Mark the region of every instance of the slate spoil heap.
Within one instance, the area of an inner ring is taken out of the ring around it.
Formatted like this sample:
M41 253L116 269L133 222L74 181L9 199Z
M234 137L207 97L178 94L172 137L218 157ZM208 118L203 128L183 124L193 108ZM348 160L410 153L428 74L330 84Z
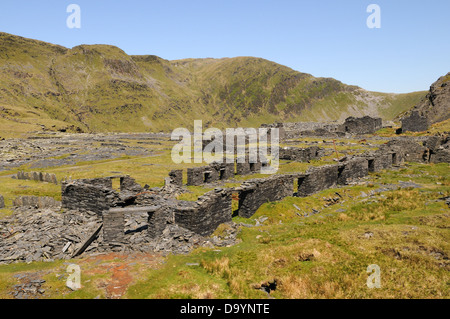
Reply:
M95 232L102 226L102 219L96 213L72 211L61 213L55 209L36 210L31 208L20 208L15 210L13 215L0 221L0 264L15 262L52 261L59 259L70 259L83 253L83 256L111 252L159 252L163 254L176 253L187 253L194 248L201 246L213 247L231 245L235 243L239 225L230 225L230 230L225 238L206 238L175 224L168 224L159 237L154 239L148 237L146 214L136 214L125 216L125 227L124 232L126 240L122 243L108 244L103 243L103 232L99 231L94 237ZM84 251L82 249L89 239L93 240Z
M10 217L0 221L0 235L2 239L0 242L0 263L7 263L17 261L23 261L27 262L36 261L52 261L55 259L69 259L89 236L100 226L101 222L95 214L71 212L61 214L52 209L37 210L25 208L20 208ZM91 245L88 249L95 249L95 245Z

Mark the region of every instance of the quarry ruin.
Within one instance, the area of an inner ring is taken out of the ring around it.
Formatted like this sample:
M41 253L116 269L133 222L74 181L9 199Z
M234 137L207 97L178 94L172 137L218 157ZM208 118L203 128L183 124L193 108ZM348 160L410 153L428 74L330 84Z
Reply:
M0 263L54 259L66 259L79 256L86 252L119 251L159 251L184 253L200 245L229 245L234 243L238 225L233 224L232 217L237 215L246 218L251 218L263 204L282 200L288 196L306 197L327 189L351 185L371 173L398 167L406 162L435 163L450 163L450 137L446 135L420 138L406 137L390 139L375 151L368 151L358 155L341 157L332 164L319 166L312 165L304 172L295 172L288 174L276 174L265 177L247 179L235 187L223 187L219 184L236 176L258 174L262 165L267 165L266 158L258 158L257 163L250 163L247 155L245 160L232 163L212 163L204 166L173 170L168 173L163 187L152 188L138 184L132 176L122 175L77 180L65 179L58 182L55 176L40 172L19 172L12 178L38 181L61 185L61 203L52 198L29 196L20 196L13 200L13 205L20 211L12 218L16 222L24 218L19 209L44 209L63 210L62 214L52 213L53 221L38 221L44 227L39 229L47 234L34 233L47 239L32 244L17 243L5 225L1 231L6 239L0 244ZM301 148L291 147L280 148L280 159L308 163L324 156L326 150L317 146ZM346 121L344 127L329 127L329 134L344 133L365 134L379 128L381 124L378 120L366 117L359 120L351 118ZM287 125L273 124L278 128L283 127L283 141L290 136L302 137L298 130L317 131L324 129L323 125ZM187 191L185 186L199 186L210 185L215 189L202 195L195 201L178 200L176 195ZM222 223L232 225L230 237L225 242L209 238ZM119 189L113 189L113 180L118 181ZM0 208L5 206L3 198L0 194Z

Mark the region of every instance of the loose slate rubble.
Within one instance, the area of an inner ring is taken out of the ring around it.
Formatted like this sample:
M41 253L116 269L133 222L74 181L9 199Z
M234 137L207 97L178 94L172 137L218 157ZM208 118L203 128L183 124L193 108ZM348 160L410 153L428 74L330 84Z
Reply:
M144 133L126 134L122 133L110 135L106 134L57 134L53 132L43 132L46 136L42 136L31 137L27 139L9 139L0 141L0 171L24 165L29 165L33 169L52 167L66 165L74 165L78 162L85 161L92 161L117 158L123 155L136 156L147 156L152 154L152 151L146 148L138 146L129 146L118 143L123 139L138 140L142 143L149 143L156 144L158 140L166 140L170 138L170 134L158 133ZM105 142L105 144L98 146L98 142Z
M57 212L53 209L37 209L20 208L15 210L13 215L0 222L0 235L3 239L0 243L0 263L7 263L17 261L31 262L32 261L51 261L55 259L70 259L74 251L92 231L92 230L100 225L98 218L94 213L88 214L81 214L77 212L69 212L62 214ZM63 251L68 242L73 243L67 248Z
M103 223L100 217L95 213L72 211L61 213L51 209L38 210L30 209L17 209L12 216L0 221L0 264L15 262L50 261L60 259L70 259L77 256L78 251ZM236 224L229 226L235 231L223 240L207 238L186 229L176 224L167 224L157 239L151 238L146 230L147 222L145 217L132 214L125 216L124 221L126 226L123 231L122 242L106 243L104 239L104 235L101 230L91 244L85 249L84 254L94 254L106 252L160 252L165 254L170 253L187 253L198 246L230 245L234 243L238 232Z
M37 299L45 293L45 289L41 286L47 281L39 278L35 279L32 273L31 278L26 274L18 274L13 276L21 282L13 286L14 290L11 294L16 299Z

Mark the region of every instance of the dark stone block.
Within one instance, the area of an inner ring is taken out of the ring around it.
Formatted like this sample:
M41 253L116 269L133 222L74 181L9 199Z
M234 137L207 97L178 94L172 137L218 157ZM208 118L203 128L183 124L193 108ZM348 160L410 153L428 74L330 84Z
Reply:
M193 168L188 168L187 171L187 185L190 186L197 186L202 185L205 181L205 175L204 173L206 169L205 167L197 167Z
M305 197L326 189L331 188L336 186L337 184L339 173L339 165L326 165L328 166L316 167L312 168L307 171L306 176L298 179L298 189L297 196L301 197Z
M278 201L288 196L293 196L293 179L292 175L274 175L267 178L246 181L241 187L236 189L239 193L239 204L238 213L240 217L248 218L252 216L263 203Z
M226 223L232 221L232 211L231 207L232 199L232 194L231 190L219 189L207 193L200 197L195 203L182 201L175 208L174 215L175 223L185 228L203 236L207 236L213 233L220 224Z
M173 171L169 172L169 176L171 180L171 183L175 185L180 187L183 186L183 170L179 169L180 170L171 170Z
M435 163L450 163L450 149L443 149L441 150L437 150L435 153L431 154L430 161L430 162Z
M361 118L350 117L346 119L343 125L343 131L348 133L355 134L373 134L378 130L382 128L382 118L373 118L369 116L365 116Z
M136 183L135 179L130 177L131 176L123 176L125 177L120 177L120 191L122 192L126 192L139 193L143 191L143 188L137 183Z
M428 118L424 116L421 116L418 111L413 111L410 116L402 118L401 120L402 124L402 133L408 132L420 132L427 131L430 125Z
M315 146L311 146L313 147L305 148L298 148L292 147L284 148L280 148L280 154L279 158L283 160L289 160L303 162L309 162L310 160L319 159L322 155L323 157L323 149L319 147Z
M337 183L341 185L346 185L353 181L357 180L362 177L367 176L369 171L369 167L368 160L364 158L356 158L348 161L342 164L339 168L338 173L339 171Z

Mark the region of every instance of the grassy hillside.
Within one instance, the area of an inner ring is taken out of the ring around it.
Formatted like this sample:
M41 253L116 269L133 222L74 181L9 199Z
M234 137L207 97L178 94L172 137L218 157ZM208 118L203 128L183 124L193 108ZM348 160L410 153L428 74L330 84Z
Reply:
M82 45L69 49L40 41L32 40L0 32L0 137L18 136L28 132L47 130L60 130L94 132L115 132L170 131L176 127L191 127L194 119L202 119L205 126L225 127L230 126L258 126L263 123L279 121L299 121L306 120L323 121L342 120L351 115L377 115L389 120L415 105L426 93L420 92L400 95L369 92L354 86L349 86L330 78L318 78L260 58L244 57L217 59L190 59L170 61L154 56L130 56L117 47L105 45Z

